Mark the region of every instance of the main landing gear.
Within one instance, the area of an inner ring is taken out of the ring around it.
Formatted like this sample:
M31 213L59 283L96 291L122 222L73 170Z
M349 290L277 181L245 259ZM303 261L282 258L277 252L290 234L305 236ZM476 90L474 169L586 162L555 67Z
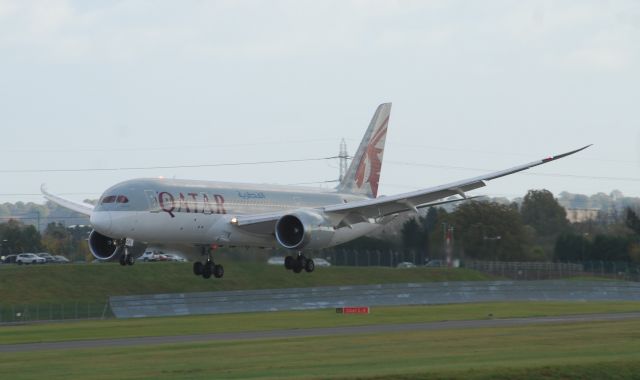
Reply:
M285 257L285 269L291 270L295 273L300 273L303 269L309 273L313 272L315 268L315 264L313 260L307 258L300 253L296 256L298 257L288 256Z
M132 254L130 254L127 246L126 245L122 248L124 249L124 253L119 257L119 261L120 265L124 266L128 265L130 266L134 264L135 263L135 259Z
M212 275L216 278L222 278L224 274L224 268L221 264L216 264L212 259L211 248L202 247L202 254L207 256L207 260L203 263L198 261L194 263L193 267L193 271L196 276L201 276L205 279L209 279Z

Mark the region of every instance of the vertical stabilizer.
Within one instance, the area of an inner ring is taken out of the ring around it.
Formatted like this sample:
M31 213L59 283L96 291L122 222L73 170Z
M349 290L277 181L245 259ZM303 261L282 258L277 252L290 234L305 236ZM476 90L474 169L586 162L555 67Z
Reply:
M391 103L386 103L380 105L377 109L361 142L355 155L344 177L341 181L337 188L338 191L343 192L366 195L373 198L377 197L379 181L382 163L387 130L391 107Z

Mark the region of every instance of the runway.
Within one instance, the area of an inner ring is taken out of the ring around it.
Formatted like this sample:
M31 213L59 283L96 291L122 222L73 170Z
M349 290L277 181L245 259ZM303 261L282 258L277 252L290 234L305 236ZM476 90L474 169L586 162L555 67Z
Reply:
M4 345L0 344L0 353L10 353L61 350L107 348L118 348L151 345L178 344L204 342L225 342L259 340L299 338L344 335L395 333L417 331L435 331L453 329L467 329L524 326L532 325L585 323L640 319L640 312L628 313L592 314L546 317L499 319L451 321L404 324L394 324L323 328L316 328L289 330L276 330L252 332L220 333L205 334L130 338L56 342L49 343L8 344Z

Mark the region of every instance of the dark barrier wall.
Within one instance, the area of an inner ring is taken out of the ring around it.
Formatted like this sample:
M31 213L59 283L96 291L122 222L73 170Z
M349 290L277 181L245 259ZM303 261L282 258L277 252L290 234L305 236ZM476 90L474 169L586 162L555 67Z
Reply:
M213 292L181 294L168 294L110 297L111 309L117 318L122 318L251 312L318 309L357 306L410 305L506 301L589 301L618 300L640 301L640 284L628 282L586 281L479 281L475 282L457 282L400 284L308 288Z

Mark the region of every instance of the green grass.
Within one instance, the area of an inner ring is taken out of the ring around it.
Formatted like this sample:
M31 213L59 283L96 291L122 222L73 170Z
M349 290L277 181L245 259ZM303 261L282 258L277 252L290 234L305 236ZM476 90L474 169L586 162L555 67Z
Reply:
M240 378L281 379L291 378L432 379L637 379L640 373L640 320L629 321L494 328L469 329L305 338L183 344L3 354L0 363L0 378L23 379L183 379Z
M613 278L600 276L593 275L595 276L589 276L583 275L585 276L569 276L565 278L565 280L578 281L591 281L612 282L625 282L625 280L617 278Z
M615 360L608 362L601 362L565 365L545 365L534 367L515 368L511 367L484 369L476 369L464 371L444 373L432 372L404 375L390 374L383 376L366 377L368 380L378 380L382 379L389 380L421 380L425 379L438 380L511 380L515 379L522 380L559 379L588 380L612 380L637 379L640 375L640 361L629 361ZM352 378L364 379L365 377L349 377Z
M527 317L640 311L640 302L519 302L517 303L489 303L391 307L374 307L370 315L346 315L336 314L334 310L289 311L262 313L250 313L176 317L74 322L70 323L52 323L6 326L0 328L0 342L5 344L16 343L51 342L59 341L159 336L227 332L255 331L365 325L411 323L499 318Z
M122 295L232 290L281 288L344 285L357 285L379 283L396 283L442 281L467 281L492 279L491 277L479 272L463 269L431 268L402 269L373 267L341 267L319 268L312 274L303 273L297 275L279 266L270 266L265 264L241 263L232 262L225 266L225 277L221 279L213 279L205 280L192 274L192 263L138 263L131 267L123 267L114 263L105 264L28 266L4 265L0 266L0 285L1 303L5 305L35 303L92 302L104 304L109 296Z

